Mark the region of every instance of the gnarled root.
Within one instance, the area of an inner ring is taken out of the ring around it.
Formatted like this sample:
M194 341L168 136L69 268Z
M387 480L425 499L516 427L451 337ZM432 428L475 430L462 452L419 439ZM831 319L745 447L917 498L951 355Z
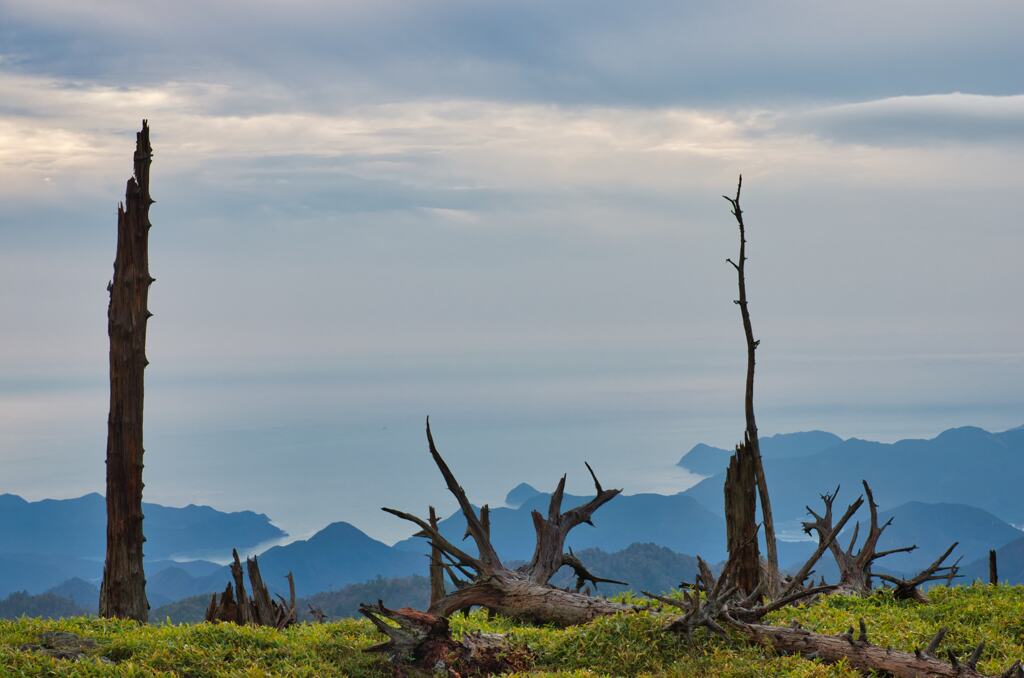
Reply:
M497 634L471 633L458 640L451 639L447 618L407 608L389 610L380 601L375 605L361 605L359 609L389 640L367 650L386 653L394 666L396 675L401 676L423 672L462 676L485 676L529 670L534 664L535 656L527 647L512 644L505 635Z

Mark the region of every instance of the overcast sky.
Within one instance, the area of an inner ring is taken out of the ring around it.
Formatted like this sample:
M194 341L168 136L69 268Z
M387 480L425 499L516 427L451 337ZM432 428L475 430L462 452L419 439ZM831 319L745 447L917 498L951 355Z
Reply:
M1024 175L1024 2L601 2L501 1L363 2L0 0L0 490L32 498L73 496L102 489L107 403L106 304L116 233L115 210L130 172L135 130L148 117L154 146L149 349L146 414L146 499L263 511L296 535L345 519L388 541L410 531L378 506L453 508L426 452L422 419L430 413L439 444L475 502L497 502L520 480L548 489L567 471L571 491L587 490L584 459L592 462L606 486L674 493L693 481L672 466L697 441L729 447L741 437L744 349L731 266L738 236L724 199L742 171L749 233L751 311L759 339L758 408L762 433L815 429L880 440L930 436L967 423L998 431L1024 423L1024 320L1021 315Z

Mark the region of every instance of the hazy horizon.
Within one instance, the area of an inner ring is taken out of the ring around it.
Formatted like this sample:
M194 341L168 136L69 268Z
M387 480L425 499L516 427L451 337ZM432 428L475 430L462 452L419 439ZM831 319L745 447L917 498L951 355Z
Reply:
M151 274L146 413L146 501L265 512L287 531L300 535L342 519L389 543L410 530L378 507L452 510L452 503L424 448L423 417L431 415L439 444L475 503L498 502L520 481L548 491L565 471L572 492L588 491L587 460L607 486L671 493L688 481L672 469L681 454L700 441L729 448L742 436L744 347L732 267L738 237L725 200L742 172L750 242L749 287L758 354L757 413L764 434L816 429L879 441L930 436L962 424L998 431L1024 424L1024 322L1018 312L1024 232L1016 225L1012 197L1024 194L1023 4L895 2L807 7L801 2L755 3L462 2L254 2L245 13L222 0L149 7L120 0L95 6L66 0L0 1L0 332L0 490L31 498L76 496L103 489L107 403L106 287L114 255L115 211L130 173L135 131L146 117L153 132Z

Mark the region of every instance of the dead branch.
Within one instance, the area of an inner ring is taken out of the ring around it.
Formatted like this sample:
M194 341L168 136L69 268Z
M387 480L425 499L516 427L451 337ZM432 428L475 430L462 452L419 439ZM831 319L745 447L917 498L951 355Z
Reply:
M813 529L818 532L818 545L814 553L792 577L784 595L791 594L799 589L825 551L831 548L840 533L850 519L859 509L863 502L863 498L859 497L854 502L850 504L838 523L832 526L832 505L839 490L838 486L832 495L820 495L826 507L824 516L818 516L807 506L807 511L816 518ZM808 524L804 523L804 530L808 532Z
M546 517L536 510L532 515L538 541L530 562L513 571L503 565L491 542L488 510L484 509L477 513L436 446L428 418L426 430L430 453L466 518L468 536L475 542L479 556L475 557L458 548L442 535L436 524L398 510L385 508L387 512L414 523L421 529L416 536L429 538L441 557L450 563L446 568L456 590L431 602L429 613L443 618L478 605L510 617L533 622L569 625L586 622L596 617L634 609L630 606L551 587L548 580L563 566L571 566L583 582L613 581L598 577L585 568L574 554L565 552L565 540L572 529L583 523L591 524L594 512L617 495L620 489L603 489L591 467L587 466L595 485L595 498L575 508L562 511L566 477L562 477L551 497Z
M445 564L442 561L442 550L431 539L431 549L429 570L430 592L430 605L433 605L442 599L446 592L444 581ZM429 506L429 523L435 534L438 530L438 520L434 506Z
M598 583L608 583L628 586L627 582L606 578L598 577L590 572L573 552L570 547L568 554L563 555L562 564L571 568L576 573L576 592L580 591L588 581L593 582L595 589Z
M899 600L912 600L922 603L928 603L927 596L917 588L926 583L936 581L946 581L949 585L954 578L958 578L960 557L951 565L942 565L959 543L955 541L950 547L926 568L911 579L903 579L890 575L881 573L875 574L873 576L894 585L893 597Z
M868 532L860 548L856 550L858 537L860 532L860 522L856 523L847 549L843 549L835 538L830 543L829 548L837 564L840 575L838 590L849 594L866 595L870 593L872 588L872 566L875 561L883 557L897 553L909 552L917 549L916 545L881 551L877 550L878 541L883 532L892 522L892 518L879 526L877 506L870 487L866 481L862 481L869 509ZM838 486L835 492L821 496L825 507L824 514L820 515L808 507L807 511L815 520L803 522L803 529L807 534L816 533L819 539L819 545L832 532L838 533L832 523L832 506L839 490ZM862 497L851 505L854 512L864 502ZM847 521L852 514L849 508L843 519Z
M683 610L685 614L669 623L665 629L688 636L701 626L724 636L730 628L752 641L766 645L781 653L791 653L831 663L842 661L866 673L881 673L898 677L925 676L981 678L976 666L984 650L984 643L976 647L968 657L962 660L950 651L945 659L935 654L946 633L945 628L939 631L925 649L910 653L872 645L869 640L867 624L861 619L858 633L852 627L842 634L828 635L806 630L795 623L789 627L762 624L761 620L771 612L836 588L828 586L803 589L768 603L753 607L749 605L757 596L741 597L735 584L731 581L735 576L735 563L728 561L717 580L703 561L699 560L698 580L682 600L653 596L657 600ZM1018 662L1001 675L1016 678L1024 676ZM950 549L937 562L941 563L949 553ZM836 531L829 530L834 540Z

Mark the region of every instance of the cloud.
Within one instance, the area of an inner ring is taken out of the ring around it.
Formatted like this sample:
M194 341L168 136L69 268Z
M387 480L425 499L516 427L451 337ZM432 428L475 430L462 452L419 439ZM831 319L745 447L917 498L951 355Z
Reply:
M880 100L823 107L783 117L774 129L795 132L807 132L829 140L847 143L863 143L881 146L902 146L944 142L961 144L1010 142L1017 143L1024 141L1024 95L993 96L957 93L893 97Z
M396 537L396 526L367 509L382 480L412 508L444 495L422 450L422 415L433 412L461 475L480 500L502 497L511 478L543 484L588 457L606 477L642 481L634 465L653 470L699 440L728 445L740 428L741 340L726 256L735 255L736 233L722 198L742 171L750 229L752 305L764 355L759 370L765 430L832 427L845 434L920 435L953 423L1018 424L1022 362L980 359L1018 352L1021 319L1005 311L1004 291L1020 285L1016 256L1024 242L995 196L1020 193L1020 25L1024 5L902 2L873 3L475 2L263 2L96 3L0 1L0 313L3 317L0 399L11 414L0 431L7 489L51 496L100 488L105 414L106 293L114 247L114 207L122 197L139 119L150 118L154 145L151 303L147 491L154 498L266 510L301 528L345 518ZM247 458L250 483L281 488L264 506L225 493L216 480ZM932 356L968 356L921 365L922 345Z
M845 101L962 90L991 94L1018 94L1020 83L1016 67L1024 57L1015 27L1024 21L1024 5L988 0L970 3L872 0L858 3L751 2L682 3L659 0L645 2L504 0L482 4L465 0L438 0L432 3L315 1L238 3L227 0L165 4L120 2L88 3L48 0L27 3L4 0L6 60L25 71L127 86L177 79L244 83L251 97L237 104L252 113L265 105L260 90L285 88L300 107L328 109L340 103L400 101L415 98L450 98L594 105L702 106L797 102L818 99Z

